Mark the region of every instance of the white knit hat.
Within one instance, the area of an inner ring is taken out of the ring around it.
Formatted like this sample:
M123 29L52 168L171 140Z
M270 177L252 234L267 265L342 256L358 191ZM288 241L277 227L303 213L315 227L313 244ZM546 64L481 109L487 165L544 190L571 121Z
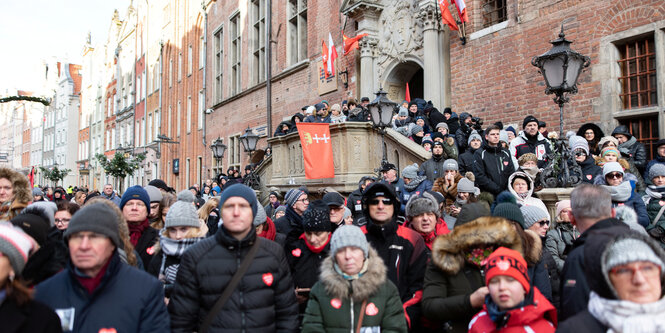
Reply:
M0 253L8 258L11 265L16 275L20 275L28 259L30 252L33 247L33 243L29 237L21 229L6 223L2 223L0 226Z
M165 219L165 228L183 226L196 227L200 227L199 217L193 203L194 203L194 196L190 190L183 190L177 194L177 200L169 209Z

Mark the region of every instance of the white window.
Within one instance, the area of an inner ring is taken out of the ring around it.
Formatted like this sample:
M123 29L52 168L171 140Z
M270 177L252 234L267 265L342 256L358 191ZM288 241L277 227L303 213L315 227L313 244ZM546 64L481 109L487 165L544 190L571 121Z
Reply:
M241 50L241 25L239 12L232 17L230 21L231 43L230 63L231 71L231 95L235 95L239 93L241 89L241 57L242 59Z
M215 57L214 68L215 76L214 99L215 102L221 102L223 98L223 35L221 27L217 32L214 33L214 47Z
M253 56L252 68L253 82L256 84L265 80L265 29L266 25L265 20L265 0L252 0L252 20L253 26L252 30L253 40L252 44Z
M188 70L187 74L190 75L192 74L193 62L193 52L192 45L189 45L188 48L188 60L187 58L188 64Z
M198 127L197 125L198 130L202 130L203 126L204 118L205 104L203 90L201 90L200 92L199 90L198 110Z
M188 96L187 101L187 105L186 124L186 130L188 134L191 133L192 121L192 103L191 96Z
M176 127L177 125L176 131L176 135L179 137L181 133L181 103L182 102L178 101L176 113Z
M294 64L307 58L307 0L288 0L287 5L287 13L288 25L287 32L287 59L289 60L289 64Z

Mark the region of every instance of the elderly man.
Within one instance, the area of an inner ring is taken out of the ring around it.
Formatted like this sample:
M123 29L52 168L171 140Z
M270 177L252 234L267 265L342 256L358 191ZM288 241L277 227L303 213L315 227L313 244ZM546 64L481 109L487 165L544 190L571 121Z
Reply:
M387 163L382 166L381 172L382 174L383 180L393 185L395 193L399 198L404 190L404 181L398 175L397 167L391 163Z
M117 249L123 246L118 229L118 215L104 203L95 203L80 209L72 218L64 236L69 248L70 262L66 269L47 280L37 285L35 298L54 309L59 316L64 332L170 332L169 317L165 304L162 284L155 278L144 272L121 262Z
M292 279L284 253L280 245L272 241L258 237L252 223L259 207L254 191L242 184L236 184L224 190L221 196L219 207L223 223L216 234L192 246L182 257L169 307L173 332L239 331L256 332L296 332L298 328L298 311ZM235 288L230 283L238 270L244 268L242 264L249 265L241 274ZM231 292L220 304L218 301L225 292Z
M121 199L116 194L111 184L106 184L103 189L102 196L110 200L114 203L119 206L120 204Z
M129 229L130 237L130 241L135 248L144 266L149 264L154 253L154 246L157 242L159 237L158 231L150 226L148 217L151 211L150 206L150 199L148 193L140 185L135 185L126 190L121 199L119 206L126 221Z
M345 201L343 196L337 192L330 192L323 195L322 201L328 206L329 210L329 215L330 221L332 225L331 232L333 232L340 226L344 224Z
M385 182L375 182L367 187L363 195L363 212L367 221L367 225L362 227L370 244L375 247L388 269L387 276L398 288L409 326L414 331L418 331L421 313L420 302L422 295L423 282L427 260L427 249L423 238L415 231L397 223L397 218L400 207L400 203L392 187Z
M612 199L609 191L600 186L587 184L580 184L571 192L571 212L569 216L571 223L577 227L581 234L575 241L571 250L567 257L561 273L561 288L560 317L562 321L586 309L588 304L590 289L584 273L585 267L584 249L586 241L592 238L595 231L617 226L623 228L628 231L629 227L614 217L615 213L612 207Z
M288 248L291 243L298 239L304 231L303 227L302 218L303 213L307 210L309 203L308 195L300 189L290 189L285 196L285 203L286 207L285 215L275 220L274 222L277 232L287 235L285 244Z

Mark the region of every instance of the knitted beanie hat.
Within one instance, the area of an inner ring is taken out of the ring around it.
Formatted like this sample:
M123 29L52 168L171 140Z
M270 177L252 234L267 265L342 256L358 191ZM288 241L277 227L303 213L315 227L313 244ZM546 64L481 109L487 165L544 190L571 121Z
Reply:
M452 159L448 159L444 161L443 168L444 171L451 170L453 170L458 171L459 169L458 163L456 160Z
M430 136L426 135L422 140L421 145L425 145L423 144L428 143L431 145L433 144L433 141Z
M648 176L650 180L658 176L665 176L665 165L661 163L654 163L649 170Z
M411 134L414 135L418 133L423 131L423 127L418 125L414 125L411 129Z
M491 215L488 205L481 202L477 202L473 203L470 203L463 205L458 215L455 223L455 227L460 226L481 217L489 216Z
M467 141L467 144L470 145L471 141L476 140L478 140L482 142L482 138L478 133L477 131L473 130L471 134L470 133L469 137Z
M35 196L41 196L43 197L44 195L43 190L38 187L36 187L32 189L33 198Z
M618 157L620 157L621 156L619 150L615 147L606 147L601 150L601 157L605 157L608 154L613 154Z
M505 130L500 130L499 135L499 140L504 142L508 143L509 139L508 132Z
M623 238L610 245L604 252L601 257L603 268L603 273L606 274L614 267L638 261L645 261L650 262L659 266L661 271L661 277L665 272L665 264L658 256L650 246L642 240L635 238Z
M408 111L405 107L401 106L399 109L398 116L408 116Z
M29 213L23 213L23 212L11 219L11 223L16 226L22 229L26 234L30 236L36 241L38 245L42 246L46 243L49 232L50 227L47 220L46 220L41 216Z
M606 137L602 137L599 141L598 146L602 148L607 142L612 142L616 148L617 146L618 148L618 140L612 136L604 136Z
M267 216L264 207L260 205L257 206L257 211L256 215L253 220L253 226L256 227L266 222L267 220Z
M346 247L352 246L361 249L364 253L365 258L368 258L369 246L366 237L360 228L354 225L341 225L333 234L330 241L330 255L334 257L338 251Z
M438 132L439 128L444 128L448 131L449 131L449 127L447 123L443 122L441 122L436 125L436 129Z
M165 228L184 226L193 227L200 227L199 218L194 204L194 197L191 191L187 190L183 190L177 194L177 201L172 205L170 207L165 218Z
M320 200L316 200L311 202L308 207L303 214L303 225L304 231L308 232L325 231L332 231L332 225L330 219L330 210L328 206L324 201Z
M608 162L603 165L603 176L607 176L609 174L613 172L618 172L622 174L623 176L624 172L624 171L620 164L617 162Z
M523 123L523 130L527 125L529 123L534 122L538 124L538 120L532 115L528 115L528 116L524 118Z
M252 210L252 220L257 214L258 205L256 196L255 191L243 184L234 184L227 188L221 193L218 207L221 213L222 208L224 204L229 198L234 197L240 197L244 199L249 203Z
M576 136L571 136L569 140L569 144L571 152L573 152L577 149L581 149L587 154L585 155L589 155L589 147L588 143L586 139L580 136L574 135Z
M517 134L515 128L512 126L508 126L505 130L508 132L512 132L515 137Z
M571 208L571 204L570 200L566 199L567 200L562 200L556 203L555 207L556 211L556 216L558 217L563 210L567 208Z
M457 192L466 193L471 193L477 196L481 193L479 188L474 186L474 182L465 177L464 177L459 180L459 181L457 185Z
M549 213L536 206L522 206L520 209L524 218L524 222L523 226L525 230L530 228L532 226L538 221L544 219L550 220Z
M67 229L63 235L67 241L72 234L85 231L97 233L107 236L117 248L122 248L123 244L120 239L118 221L119 217L115 211L105 203L93 203L83 207L74 214L71 219ZM138 187L145 192L142 187Z
M3 256L7 257L14 272L19 277L28 259L29 254L33 247L33 244L29 237L19 228L15 227L10 224L4 223L0 225L0 252Z
M435 214L438 218L440 214L438 202L432 195L426 192L424 192L419 195L415 195L410 198L405 208L406 216L410 218L421 215L425 213L431 213Z
M147 214L150 215L150 198L148 194L144 188L138 185L130 187L123 193L119 207L121 211L129 200L138 200L142 201L145 205L147 210Z
M144 187L144 188L148 194L151 203L154 202L161 202L163 196L160 190L156 187L152 185L148 185Z
M288 207L292 207L300 197L301 196L306 193L298 189L291 189L286 193L285 198L285 203Z
M526 261L519 252L505 247L499 247L489 256L485 265L485 279L486 285L489 285L490 280L494 277L503 275L512 277L520 283L526 292L530 291L530 286Z
M496 217L502 217L508 220L516 222L524 229L527 229L524 227L525 223L523 213L517 205L513 203L507 202L502 202L495 207L492 215Z
M418 173L418 164L416 163L413 164L405 167L402 172L402 176L403 178L414 179L418 176L417 171Z

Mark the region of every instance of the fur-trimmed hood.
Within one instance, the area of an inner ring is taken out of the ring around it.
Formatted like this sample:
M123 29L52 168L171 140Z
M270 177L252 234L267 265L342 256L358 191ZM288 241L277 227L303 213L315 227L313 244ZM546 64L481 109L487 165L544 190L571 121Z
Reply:
M530 176L526 173L522 171L517 171L515 172L509 176L508 183L508 189L512 195L513 194L516 198L520 198L519 197L514 189L513 190L512 184L515 178L519 176L519 177L524 178L526 179L528 186L528 198L531 198L533 195L534 187L534 183Z
M373 247L369 245L369 250L367 271L363 275L357 279L352 281L348 281L334 269L334 254L331 253L321 264L320 280L325 287L326 293L332 297L344 300L351 296L355 302L362 302L375 294L386 280L386 274L387 270L383 261Z
M527 239L525 245L516 230L514 224L503 218L497 217L481 217L469 223L455 227L451 233L437 237L432 248L432 262L446 274L457 274L465 264L465 254L470 250L482 246L492 245L497 247L502 246L515 250L522 254L528 262L533 263L539 260L542 247L542 243L539 238L534 232L526 231ZM525 247L528 253L525 257Z
M22 203L26 204L33 200L32 192L27 178L22 174L18 172L8 168L0 168L0 178L6 178L12 183L15 203Z

